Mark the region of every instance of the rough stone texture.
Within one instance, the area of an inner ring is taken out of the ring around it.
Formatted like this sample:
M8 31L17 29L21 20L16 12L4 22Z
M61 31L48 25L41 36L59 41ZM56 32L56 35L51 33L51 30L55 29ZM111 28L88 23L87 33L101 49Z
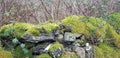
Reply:
M29 42L31 42L36 43L44 41L54 41L54 36L50 35L45 35L33 36L31 34L27 34L22 38Z
M79 58L85 58L85 52L84 48L78 47L77 48L76 46L75 51Z
M73 34L69 32L65 32L64 37L65 41L70 42L68 41L73 42L76 40L76 39L74 35L75 34Z
M59 34L57 40L61 43L62 43L64 39L62 34Z

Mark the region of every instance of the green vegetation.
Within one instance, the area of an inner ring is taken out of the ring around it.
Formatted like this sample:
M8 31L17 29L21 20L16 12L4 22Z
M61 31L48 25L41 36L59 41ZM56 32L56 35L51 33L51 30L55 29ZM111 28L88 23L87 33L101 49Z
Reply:
M56 43L52 44L49 50L51 55L53 55L51 53L59 48L63 49L61 50L64 51L64 49L63 45L58 42L54 42ZM60 56L56 57L58 58L62 57Z
M113 41L111 40L115 41L111 44L116 44L117 47L120 47L120 35L118 35L111 25L110 25L104 21L98 18L93 17L89 17L87 18L84 16L79 16L81 17L77 16L72 16L65 18L62 22L64 23L62 24L68 25L72 25L72 30L74 33L85 34L86 36L86 38L90 38L91 37L99 39L108 40L110 40Z
M73 52L65 52L61 58L78 58L76 54Z
M3 50L1 44L0 45L0 58L13 58L13 54L9 51Z
M105 22L108 22L112 27L113 25L114 29L119 29L120 27L120 22L119 24L120 20L120 13L111 13L108 17L108 19L103 19L107 21Z
M51 52L59 48L61 48L63 51L64 49L63 45L58 42L54 42L56 43L52 44L49 50Z
M0 37L6 38L10 38L12 39L17 38L17 39L24 35L24 34L28 32L33 35L36 36L40 34L40 28L46 28L44 29L48 32L47 33L53 32L51 31L53 30L58 26L60 25L58 24L62 24L66 26L71 26L72 28L72 32L74 33L83 34L85 35L85 39L86 41L77 40L78 42L78 43L82 44L86 42L88 38L89 39L92 39L90 38L96 39L100 41L100 40L104 40L100 42L97 42L100 44L95 48L96 54L96 58L120 58L120 34L119 36L120 29L119 31L120 27L120 13L113 13L109 15L108 16L108 17L103 19L92 17L79 16L75 16L75 15L67 17L58 23L54 22L56 23L50 22L46 22L43 24L36 25L25 23L21 23L19 22L6 25L2 26L0 29ZM29 44L25 47L26 49L22 49L21 47L17 47L14 51L12 56L12 53L10 51L6 51L1 48L3 47L0 47L0 56L1 54L3 58L11 57L12 58L13 56L13 55L17 58L22 58L29 57L31 58L32 56L32 55L31 51L28 51L30 53L25 53L27 52L27 47L32 46ZM63 45L58 42L54 42L56 43L51 44L50 50L49 48L50 53L55 50L59 48L62 48L63 52L62 56L58 57L59 58L66 58L70 57L74 58L75 57L77 58L76 54L73 52L72 51L69 55L69 53L65 53L64 50L64 49ZM36 57L38 58L51 58L51 56L47 54L42 54L38 56Z
M100 44L99 46L95 48L96 56L96 58L119 58L120 56L120 55L117 54L120 54L120 50L117 50L112 47L109 46L105 44Z
M78 19L81 19L77 16L68 16L70 17L66 17L66 18L62 20L62 23L67 26L71 26L72 28L73 33L77 33L86 35L87 37L89 35L88 31L86 27L85 23Z
M46 30L49 34L54 29L55 29L56 26L58 25L54 23L47 22L43 24L40 24L40 25L33 25L33 24L28 24L28 23L19 23L18 21L17 23L11 23L11 24L5 25L1 27L1 29L0 29L0 37L9 37L10 36L11 38L14 38L14 37L21 38L25 33L28 32L33 35L36 36L40 34L40 28L42 28L42 27L45 28ZM12 36L12 37L11 36Z
M42 54L36 57L37 58L53 58L48 54Z
M19 38L26 32L28 32L34 35L37 35L39 33L37 29L36 28L38 27L34 27L36 26L31 24L25 23L21 23L17 22L19 23L14 23L2 26L0 30L0 35L1 37L5 37L10 36Z
M58 26L56 23L52 23L48 21L49 22L46 22L42 24L38 25L38 27L43 28L41 27L45 28L45 30L49 33L53 30Z
M16 48L13 53L15 58L26 58L27 57L32 58L32 52L25 49L26 48L21 48L20 46Z

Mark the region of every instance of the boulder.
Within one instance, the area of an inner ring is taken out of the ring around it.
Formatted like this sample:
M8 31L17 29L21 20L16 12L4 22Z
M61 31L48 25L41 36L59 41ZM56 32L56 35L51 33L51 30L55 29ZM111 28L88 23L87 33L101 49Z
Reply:
M76 41L76 37L74 36L75 35L70 32L65 32L64 37L64 41L67 42L75 42Z
M62 34L59 34L57 38L57 39L61 44L63 42L64 38Z
M85 58L85 52L84 48L80 47L76 47L74 50L79 58Z
M50 35L45 35L33 36L32 35L28 33L29 34L25 34L23 37L23 38L25 41L35 43L47 41L54 41L54 36Z

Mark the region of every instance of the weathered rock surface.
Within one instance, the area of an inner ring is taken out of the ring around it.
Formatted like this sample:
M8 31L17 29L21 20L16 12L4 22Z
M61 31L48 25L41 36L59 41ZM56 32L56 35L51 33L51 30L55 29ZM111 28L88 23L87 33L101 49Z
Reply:
M80 47L77 47L74 49L79 58L85 58L85 52L84 48Z
M29 34L25 34L23 37L23 39L27 40L25 41L36 43L44 41L54 41L54 36L50 35L45 35L33 36L32 35L28 33Z

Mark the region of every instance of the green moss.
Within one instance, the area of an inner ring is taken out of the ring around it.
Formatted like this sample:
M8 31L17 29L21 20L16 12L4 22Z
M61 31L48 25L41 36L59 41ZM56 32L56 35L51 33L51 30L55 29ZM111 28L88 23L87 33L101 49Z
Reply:
M120 50L109 46L105 44L101 43L103 44L101 44L97 47L95 49L96 54L96 58L119 58L120 56Z
M61 58L80 58L74 53L76 52L68 52L70 53L65 52L67 53L63 54Z
M106 37L106 31L108 27L107 23L106 25L101 28L95 30L95 36L96 36L100 39L105 39Z
M86 43L85 40L77 40L77 43L81 44L79 45L84 45Z
M27 32L28 32L34 36L36 36L40 34L40 33L39 29L35 27L32 27L27 30Z
M58 25L56 23L46 22L37 26L41 28L43 28L41 27L45 28L45 30L49 33L53 31Z
M54 42L56 43L52 44L49 50L51 55L53 55L51 53L59 48L63 49L61 50L64 51L64 49L63 45L58 42ZM56 58L58 58L62 57L60 56L58 57Z
M0 50L0 58L13 58L13 56L11 52L3 50Z
M118 47L120 47L120 36L119 36L111 25L100 19L99 18L91 17L86 18L85 16L79 16L81 17L75 16L70 16L72 17L68 17L63 20L62 21L63 24L68 25L72 25L72 31L76 33L81 33L89 36L86 37L90 38L92 36L94 38L100 39L107 40L111 43L114 44ZM119 17L117 13L116 15L113 16L117 16L117 19ZM89 31L92 30L94 31ZM113 25L115 25L114 23ZM110 40L112 41L109 41Z
M95 48L96 52L95 50L96 54L96 58L104 58L104 53L103 53L101 48L97 47Z
M13 54L9 51L3 50L1 44L0 45L0 58L13 58Z
M105 44L100 44L99 46L95 48L96 52L96 58L114 58L116 55L116 50L109 46Z
M120 28L119 24L120 25L119 21L120 23L120 13L113 13L109 15L107 20L106 21L116 29L116 28Z
M66 17L66 18L62 20L62 24L67 25L65 26L70 26L71 24L72 28L72 31L75 33L83 34L87 37L89 35L88 31L84 22L81 21L83 20L79 20L81 19L77 16L68 16L70 17Z
M52 44L49 50L51 52L59 48L61 48L64 52L64 48L63 45L58 42L56 42Z
M114 58L120 58L120 50L116 50L114 56L115 54Z
M36 57L37 58L53 58L48 54L42 54Z
M110 26L109 25L108 31L107 35L106 33L107 38L115 40L114 41L114 42L117 46L118 47L120 48L120 35L117 34L114 29Z
M19 23L5 25L1 27L0 32L0 36L3 37L10 36L20 38L23 34L24 36L24 33L28 32L32 34L33 35L38 35L39 33L39 29L37 29L38 27L34 25L26 23L21 23L17 22Z

